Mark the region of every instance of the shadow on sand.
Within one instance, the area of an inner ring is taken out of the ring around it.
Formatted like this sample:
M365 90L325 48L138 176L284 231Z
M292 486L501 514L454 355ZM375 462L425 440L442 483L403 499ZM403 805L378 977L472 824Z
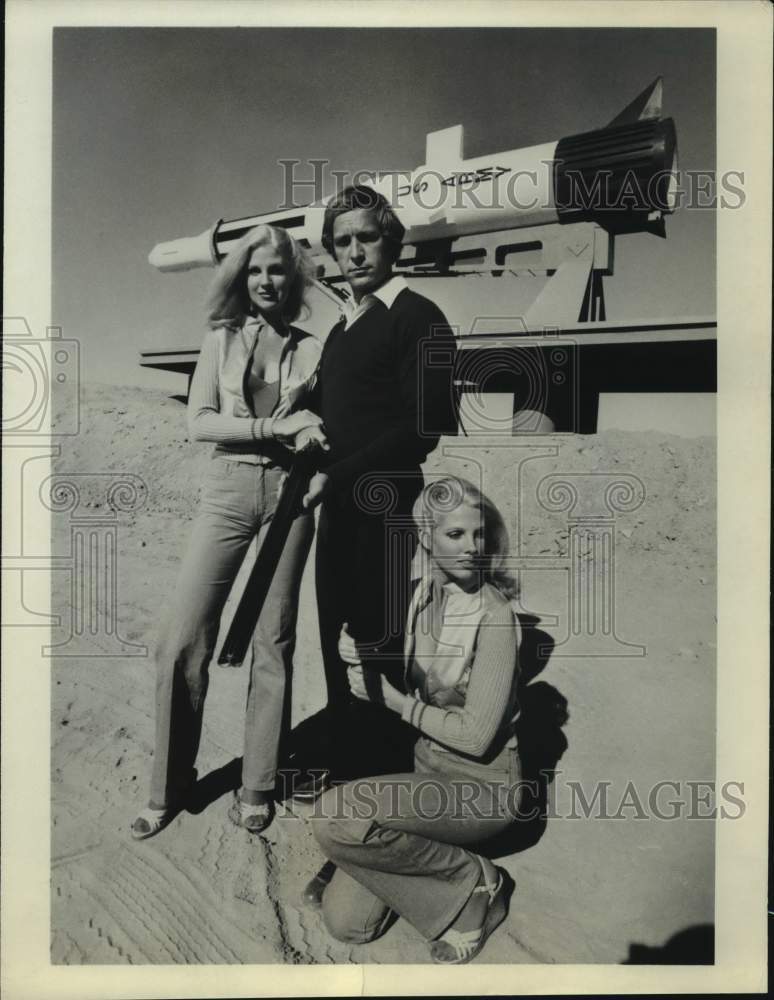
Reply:
M281 801L289 797L313 775L319 775L330 767L340 780L413 770L413 748L417 732L379 706L355 700L333 720L325 708L304 720L290 732L281 752L277 798ZM553 779L556 766L568 745L562 729L568 718L567 700L556 688L544 681L535 679L546 667L553 648L552 638L537 627L539 620L535 615L519 614L523 639L520 651L520 679L518 695L521 711L516 727L524 785L520 807L523 819L515 823L503 834L482 844L482 853L494 858L516 853L536 844L545 830L548 789ZM189 812L200 813L218 798L240 786L242 759L236 758L197 781L186 806Z
M702 924L689 927L675 934L660 947L650 947L642 944L632 943L629 947L629 957L620 964L633 965L713 965L715 960L715 929L713 924Z
M516 726L523 785L519 808L520 818L501 834L485 842L479 849L483 855L495 859L523 851L535 845L545 832L548 794L558 762L569 745L562 729L569 717L567 700L554 686L536 678L546 668L554 646L553 638L537 627L541 620L535 615L518 614L522 630L522 643L520 651L520 678L518 698L521 711Z

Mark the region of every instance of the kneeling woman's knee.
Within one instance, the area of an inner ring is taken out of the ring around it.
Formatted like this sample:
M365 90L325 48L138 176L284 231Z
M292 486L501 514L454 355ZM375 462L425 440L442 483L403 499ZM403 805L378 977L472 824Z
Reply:
M327 889L322 901L322 914L327 931L336 940L348 943L360 943L360 938L356 929L349 919L349 915L334 905L330 905L326 899Z
M324 895L322 911L325 925L328 932L333 938L344 943L353 944L363 944L368 943L380 936L381 929L378 924L370 927L365 927L351 917L351 915L331 905L327 905Z
M389 925L392 914L388 907L369 892L361 887L353 878L341 870L337 870L332 881L324 892L322 900L322 913L326 927L331 936L340 941L352 944L365 944L378 938Z

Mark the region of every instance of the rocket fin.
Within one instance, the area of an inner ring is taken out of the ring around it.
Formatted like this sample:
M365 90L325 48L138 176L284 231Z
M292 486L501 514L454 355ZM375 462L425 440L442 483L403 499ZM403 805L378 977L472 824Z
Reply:
M451 164L461 162L463 158L464 130L462 125L455 126L429 133L426 137L426 159L425 166L447 166Z
M616 126L644 120L660 118L662 113L663 79L659 75L646 89L609 123L606 127Z

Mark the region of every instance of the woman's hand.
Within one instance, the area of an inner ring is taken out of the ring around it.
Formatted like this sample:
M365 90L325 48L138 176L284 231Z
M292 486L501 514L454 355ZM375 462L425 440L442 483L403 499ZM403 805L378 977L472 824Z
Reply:
M330 451L330 446L321 425L318 426L308 427L299 432L294 439L292 447L296 454L319 448L325 451Z
M304 409L285 416L275 418L272 422L272 436L280 443L287 446L292 446L296 435L308 428L321 426L322 417L308 410Z

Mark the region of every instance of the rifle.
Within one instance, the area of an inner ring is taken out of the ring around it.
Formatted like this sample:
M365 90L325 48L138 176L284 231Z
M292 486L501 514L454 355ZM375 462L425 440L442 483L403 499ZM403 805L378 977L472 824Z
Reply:
M248 579L223 645L218 660L218 665L239 666L243 662L285 544L292 522L301 509L301 501L307 491L311 477L316 470L316 463L311 457L298 455L294 460L282 490L275 512Z

